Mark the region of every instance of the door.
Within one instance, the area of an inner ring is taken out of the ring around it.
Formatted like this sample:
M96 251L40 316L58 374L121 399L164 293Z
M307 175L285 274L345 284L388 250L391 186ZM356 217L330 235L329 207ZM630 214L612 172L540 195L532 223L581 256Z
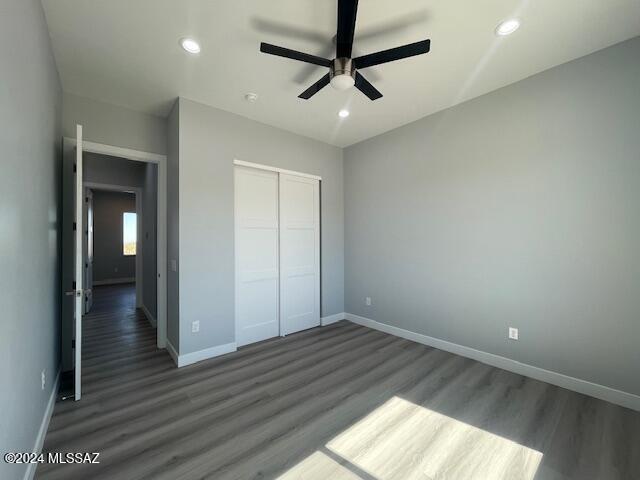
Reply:
M72 383L70 388L76 401L81 398L81 324L83 308L83 278L84 274L83 261L83 207L82 168L82 127L77 125L75 142L65 138L63 142L63 167L62 264L62 330L61 334L63 370Z
M93 226L93 193L91 189L85 187L84 208L84 214L85 238L83 243L84 255L84 314L88 313L92 307L93 263L93 243L94 237Z
M279 192L280 216L280 304L281 334L285 335L320 325L320 229L319 206L319 181L316 179L280 173Z
M278 173L243 167L235 167L235 230L236 284L236 339L239 346L278 336L280 332L279 325L279 299L278 230Z

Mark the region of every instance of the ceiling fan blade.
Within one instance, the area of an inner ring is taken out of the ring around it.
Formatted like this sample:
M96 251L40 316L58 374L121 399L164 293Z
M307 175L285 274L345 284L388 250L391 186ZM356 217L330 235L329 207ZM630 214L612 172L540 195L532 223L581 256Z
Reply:
M357 12L358 0L338 0L338 12L336 48L336 58L351 58L355 29Z
M319 91L323 88L328 85L330 81L330 76L328 72L327 74L318 81L309 87L309 88L299 95L299 99L300 98L307 100L309 99Z
M306 64L303 66L301 66L299 71L293 78L296 83L302 85L307 85L311 82L313 78L317 77L319 69L322 68L316 65ZM333 57L335 53L335 45L332 41L332 43L326 43L322 48L317 51L318 55L322 57Z
M355 58L353 61L357 69L361 69L414 56L427 53L430 49L430 40L424 40L418 42L390 49Z
M279 56L326 67L331 67L331 60L297 51L262 42L260 46L260 51L269 54Z
M355 83L355 87L359 89L363 93L372 101L381 98L383 95L370 83L358 72L356 72Z

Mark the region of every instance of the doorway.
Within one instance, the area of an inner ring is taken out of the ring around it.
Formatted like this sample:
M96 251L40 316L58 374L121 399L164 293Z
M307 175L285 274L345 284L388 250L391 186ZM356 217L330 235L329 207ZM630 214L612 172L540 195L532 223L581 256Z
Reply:
M153 337L154 348L165 348L166 344L166 156L86 141L82 141L82 127L78 124L75 138L63 138L63 270L62 274L63 294L61 347L64 378L63 397L81 399L83 345L88 343L83 333L84 315L95 312L99 299L98 288L110 287L109 295L102 295L101 309L110 302L115 306L118 302L113 299L119 296L125 303L135 296L134 308L145 310L141 313L154 327ZM120 266L111 265L112 278L96 279L96 195L109 194L114 195L119 192L135 197L135 209L128 207L119 218L120 226L116 229L123 262ZM85 177L85 166L89 170L95 156L110 164L124 161L144 166L149 172L156 172L151 177L156 195L155 210L148 211L146 217L142 206L145 193L139 186L118 182L107 183L96 182L94 177ZM152 303L145 302L144 284L155 293ZM119 270L135 263L133 276ZM153 251L153 261L145 260L140 253ZM134 286L116 288L117 285L126 285L133 278ZM154 224L152 231L146 227L145 220ZM145 269L147 281L143 281Z

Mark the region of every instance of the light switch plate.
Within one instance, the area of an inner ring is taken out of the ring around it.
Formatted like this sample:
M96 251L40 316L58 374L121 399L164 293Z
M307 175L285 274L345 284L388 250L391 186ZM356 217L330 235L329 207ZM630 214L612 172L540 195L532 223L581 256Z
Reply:
M509 327L508 336L509 334L509 339L516 340L520 339L519 338L519 333L518 329L513 327Z

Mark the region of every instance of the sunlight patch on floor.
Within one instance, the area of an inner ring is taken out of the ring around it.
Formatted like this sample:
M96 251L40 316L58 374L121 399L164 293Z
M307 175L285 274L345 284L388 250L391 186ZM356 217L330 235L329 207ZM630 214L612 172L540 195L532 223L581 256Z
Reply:
M319 479L346 480L361 480L362 478L351 471L320 451L317 451L279 477L278 480L296 480Z
M505 479L532 480L542 459L542 453L481 429L441 414L398 397L393 397L380 407L333 439L326 445L328 449L363 471L380 480L440 479L493 480ZM298 478L319 478L303 476Z

